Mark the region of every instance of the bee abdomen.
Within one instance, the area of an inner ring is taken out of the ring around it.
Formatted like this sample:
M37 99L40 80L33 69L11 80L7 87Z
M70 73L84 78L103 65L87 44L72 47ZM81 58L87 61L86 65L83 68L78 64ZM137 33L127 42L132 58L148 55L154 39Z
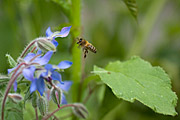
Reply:
M92 44L88 45L89 50L95 53L97 52L96 48L92 45L90 45Z

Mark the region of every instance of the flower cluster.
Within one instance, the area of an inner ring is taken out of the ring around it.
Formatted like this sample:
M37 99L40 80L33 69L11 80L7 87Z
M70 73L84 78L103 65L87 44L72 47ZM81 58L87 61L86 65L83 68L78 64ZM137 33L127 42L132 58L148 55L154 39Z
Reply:
M51 46L48 44L53 44L55 48L58 46L58 42L55 39L55 38L60 37L65 37L69 34L71 26L69 27L65 27L59 32L52 32L50 28L50 26L46 31L46 37L39 38L35 40L36 41L31 43L38 43L37 50L38 51L34 53L34 51L30 53L27 54L24 58L20 58L17 65L13 68L12 69L8 69L8 74L11 74L11 78L15 79L14 80L14 89L16 92L17 88L17 78L21 73L24 77L24 78L30 81L31 81L30 89L30 93L35 92L33 91L38 91L40 94L42 96L46 88L46 84L54 88L61 89L59 90L64 91L68 91L72 84L72 82L70 81L64 81L63 83L61 75L58 71L57 73L58 70L63 70L69 68L72 64L72 62L68 61L62 61L57 65L48 64L48 63L50 59L53 54L53 51L47 51L46 53L42 52L42 49L40 48ZM61 92L61 102L62 104L66 104L67 103L64 95L63 92ZM55 80L59 82L60 83L56 85L52 80ZM27 47L28 49L31 47ZM24 50L27 51L29 50Z

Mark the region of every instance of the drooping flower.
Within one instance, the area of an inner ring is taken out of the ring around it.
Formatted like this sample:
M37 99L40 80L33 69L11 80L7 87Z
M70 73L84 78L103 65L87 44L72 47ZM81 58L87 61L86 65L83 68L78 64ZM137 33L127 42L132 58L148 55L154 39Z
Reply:
M58 103L58 108L59 106L59 102L57 101L60 101L60 104L67 104L67 101L65 96L64 93L67 93L69 90L73 82L71 81L63 81L63 84L61 83L56 84L55 82L56 85L52 88L51 89L51 90L47 88L46 91L46 96L48 100L54 99L53 100L57 105ZM56 93L54 97L54 91Z
M46 31L46 37L54 38L52 40L52 42L57 48L58 44L58 43L55 39L55 38L60 37L64 37L68 36L68 35L70 31L71 26L67 27L63 27L60 32L56 31L58 32L52 32L50 27L48 27L48 29Z
M43 76L47 78L52 78L50 79L49 80L53 79L51 80L58 80L59 82L60 83L56 85L60 88L58 89L61 89L61 96L60 94L61 98L61 104L67 104L67 103L64 93L63 94L64 90L66 93L70 88L72 84L72 82L70 81L63 81L62 83L62 78L60 73L59 73L54 70L61 69L65 69L69 68L72 64L72 62L68 61L62 61L56 66L49 64L45 65L45 69L47 70L44 74L43 72ZM50 91L49 93L47 89L47 96L50 101Z
M45 65L45 69L47 70L46 75L49 73L49 74L53 80L58 80L60 82L57 86L61 89L63 90L61 93L61 104L67 104L67 102L64 94L63 93L63 91L65 91L67 92L71 86L72 84L72 82L70 81L65 81L61 82L62 80L61 74L55 71L57 69L65 69L69 68L72 64L72 62L68 61L62 61L56 66L54 66L49 64Z
M63 90L61 93L61 104L67 104L67 101L63 92L68 92L72 84L72 81L64 81L63 80L64 84L57 84L58 87Z
M34 53L28 53L26 57L20 61L22 62L20 63L15 67L11 69L8 69L8 74L10 73L18 68L19 70L18 69L17 73L22 72L24 77L27 78L24 76L28 76L30 74L34 74L34 72L36 68L35 66L40 66L44 65L48 63L53 53L52 51L48 51L44 56L38 55L37 55ZM15 79L14 85L14 89L16 92L17 88L17 82ZM23 65L21 64L24 63ZM23 66L20 66L21 65Z

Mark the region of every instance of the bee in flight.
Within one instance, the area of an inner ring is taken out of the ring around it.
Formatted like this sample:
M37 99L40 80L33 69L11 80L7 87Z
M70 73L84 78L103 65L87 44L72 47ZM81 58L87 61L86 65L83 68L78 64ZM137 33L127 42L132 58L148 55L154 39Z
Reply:
M84 58L86 58L88 51L89 50L94 53L98 52L97 51L95 47L90 43L84 39L82 38L77 38L78 40L77 45L78 43L80 48L80 45L83 49L84 54Z

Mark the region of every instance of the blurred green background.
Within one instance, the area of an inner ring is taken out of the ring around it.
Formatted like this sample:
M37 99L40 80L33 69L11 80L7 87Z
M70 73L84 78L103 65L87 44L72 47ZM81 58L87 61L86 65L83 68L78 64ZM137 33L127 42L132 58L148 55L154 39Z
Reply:
M159 66L163 67L170 77L172 81L172 88L176 93L179 99L180 93L180 11L180 0L137 0L138 10L138 23L133 17L125 4L120 0L82 0L81 9L81 26L82 36L96 47L98 51L97 54L89 53L86 60L85 72L88 76L93 69L93 65L97 65L103 67L110 61L121 60L123 61L128 59L133 55L138 55L155 66ZM9 67L4 54L8 53L16 59L23 49L29 42L37 37L45 36L45 32L48 27L51 26L53 31L57 30L57 26L70 22L62 11L61 7L52 0L1 0L0 3L0 66L0 72L6 74ZM160 115L155 113L150 109L138 102L132 103L119 100L114 96L109 88L102 86L91 97L86 105L90 112L89 119L92 120L96 120L100 119L107 120L166 120L173 120L178 119L178 116L174 117ZM72 41L70 35L66 38L58 38L57 40L59 43L58 50L55 57L50 62L56 64L61 60L65 60L66 59L71 60L72 58L70 50ZM64 79L70 79L69 75L71 71L70 69L67 74L64 75ZM179 101L176 109L179 114L180 111ZM30 105L29 107L26 109L30 109Z

